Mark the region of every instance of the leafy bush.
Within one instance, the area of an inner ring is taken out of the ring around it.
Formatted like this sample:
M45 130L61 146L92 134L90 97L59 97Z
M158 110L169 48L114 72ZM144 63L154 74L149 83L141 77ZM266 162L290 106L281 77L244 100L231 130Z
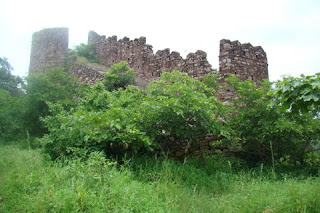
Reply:
M75 48L76 49L69 54L74 55L77 57L83 57L87 59L89 61L87 62L95 63L99 63L100 61L99 57L96 55L95 51L95 47L94 43L83 44L83 43L81 44Z
M136 126L135 119L137 115L133 114L129 109L119 108L114 107L106 111L91 112L79 110L70 115L61 113L53 117L47 117L45 121L50 132L50 134L44 137L45 151L50 154L52 158L56 158L70 155L82 157L86 157L90 153L94 151L102 151L110 155L123 155L127 152L137 151L143 147L149 148L151 144L149 137Z
M113 65L106 73L103 82L107 90L111 91L120 88L124 88L131 84L135 83L135 77L133 69L130 68L127 62L123 61L121 62Z
M300 114L293 115L286 111L282 111L279 106L274 104L274 99L271 92L271 84L267 81L258 87L250 80L242 82L233 75L228 80L237 97L233 102L233 113L229 118L228 122L234 133L235 140L240 141L242 156L250 162L254 164L260 161L270 162L269 163L277 161L279 162L283 159L288 159L290 163L303 163L306 158L306 154L311 151L314 144L320 137L320 120L308 114L298 115Z
M146 90L138 89L130 86L125 89L114 90L110 92L100 83L92 87L90 91L84 97L75 111L67 114L62 108L56 105L52 109L57 114L44 119L50 132L44 139L46 150L53 158L55 158L70 154L74 155L80 152L85 154L94 151L103 151L108 154L115 155L123 155L127 152L137 152L140 150L152 150L155 145L164 149L173 142L187 142L191 145L196 144L196 140L204 136L206 133L213 132L220 134L223 127L223 120L220 115L223 111L223 106L212 95L214 91L202 83L182 73L176 71L171 73L164 73L160 80L154 83Z
M193 78L189 77L186 73L175 71L170 73L164 72L159 80L152 83L147 90L148 95L146 101L141 104L144 114L142 121L146 132L153 138L162 149L168 149L172 143L179 143L186 142L191 146L197 145L197 140L201 139L208 133L214 133L218 135L222 134L224 121L223 116L225 107L214 96L214 90L208 87L203 83Z
M294 112L306 112L311 111L320 112L320 73L311 76L307 76L301 75L301 77L289 77L285 78L281 81L277 81L275 95L279 104L285 109L289 109Z

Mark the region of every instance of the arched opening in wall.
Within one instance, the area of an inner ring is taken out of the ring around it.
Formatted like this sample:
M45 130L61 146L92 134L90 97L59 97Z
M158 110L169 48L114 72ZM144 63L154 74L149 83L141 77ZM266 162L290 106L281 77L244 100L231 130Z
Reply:
M137 69L140 69L140 66L138 64Z
M127 59L129 63L130 59L130 58Z
M234 55L235 54L235 50L233 48L232 50L232 54Z
M112 62L113 63L116 61L113 59Z
M246 52L244 50L243 52L243 56L246 56Z
M256 53L256 59L259 59L259 57Z
M235 76L237 73L238 72L234 72Z

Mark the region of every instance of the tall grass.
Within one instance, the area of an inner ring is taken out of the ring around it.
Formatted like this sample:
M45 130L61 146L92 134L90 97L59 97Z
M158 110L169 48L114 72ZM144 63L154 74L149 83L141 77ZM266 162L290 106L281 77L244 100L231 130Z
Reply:
M320 212L320 179L316 177L296 177L292 175L281 175L261 167L255 170L243 169L241 162L235 159L216 156L206 157L202 159L191 159L184 164L179 162L165 159L139 158L133 162L127 161L120 165L107 160L99 153L93 153L87 161L74 160L50 162L44 159L40 154L39 150L20 149L12 146L0 146L0 195L2 199L0 203L0 212Z

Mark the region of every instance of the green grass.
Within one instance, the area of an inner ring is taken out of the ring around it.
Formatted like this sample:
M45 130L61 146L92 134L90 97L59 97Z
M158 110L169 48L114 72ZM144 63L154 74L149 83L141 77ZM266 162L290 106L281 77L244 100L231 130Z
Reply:
M127 161L122 165L115 164L107 160L98 153L94 154L86 161L75 160L51 162L42 157L39 150L20 149L13 146L0 146L0 195L2 199L0 203L0 212L153 212L269 212L320 212L320 179L316 177L308 177L277 173L262 167L255 170L243 169L242 163L234 159L217 156L206 157L205 159L191 159L184 164L170 160L143 158L136 159L132 162Z

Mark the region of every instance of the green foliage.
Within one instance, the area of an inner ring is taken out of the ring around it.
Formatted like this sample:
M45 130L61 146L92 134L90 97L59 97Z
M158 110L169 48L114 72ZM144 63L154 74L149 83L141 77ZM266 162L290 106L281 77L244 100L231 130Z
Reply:
M146 101L141 104L144 112L145 112L143 122L145 130L157 143L161 148L165 149L168 144L170 148L170 143L176 142L180 143L184 141L190 143L190 145L196 145L196 141L208 133L214 133L218 135L222 134L223 124L223 118L224 108L222 104L213 96L214 90L197 80L188 76L184 73L174 71L170 73L164 72L159 80L152 83L147 90L148 95Z
M24 83L20 77L12 75L11 73L12 69L13 69L9 63L6 58L0 58L0 89L2 89L7 91L11 94L10 95L16 96L20 96L23 95L23 91L22 91L21 87Z
M240 141L242 156L252 163L263 161L271 163L279 162L285 159L292 163L305 163L307 153L313 150L314 143L320 140L320 120L308 114L300 115L293 115L287 112L281 111L278 106L274 104L274 99L270 94L271 86L269 82L265 82L258 87L250 80L242 82L234 76L227 79L238 98L233 101L233 113L229 118L228 123L233 130L233 134L235 141Z
M300 112L298 111L304 112L313 111L320 112L320 73L311 76L307 76L301 75L301 77L289 77L285 78L281 81L278 81L276 85L277 88L275 92L275 96L280 104L285 109L289 109L294 112Z
M0 141L9 141L21 137L22 134L25 134L26 129L24 127L24 122L23 117L24 111L24 107L23 103L24 99L21 97L15 97L11 95L8 91L0 89Z
M25 105L27 111L24 119L28 122L28 126L31 133L37 135L42 135L46 130L39 118L49 115L48 102L59 103L68 108L75 106L75 102L79 94L78 83L76 79L70 75L67 74L63 68L56 67L48 70L44 73L32 73L26 78L27 82L25 89L27 93L27 99Z
M114 90L110 92L100 83L92 87L80 102L76 110L68 114L61 110L59 113L45 119L48 128L50 133L43 139L46 147L46 151L54 158L72 154L77 156L77 151L85 154L94 151L103 151L108 154L115 155L123 155L127 152L132 150L136 153L141 150L151 150L156 146L164 149L174 142L187 142L191 145L196 144L197 139L204 137L205 133L214 132L219 136L224 128L222 124L224 119L220 116L223 112L223 105L212 96L214 91L202 83L182 73L176 71L171 73L164 73L159 81L152 83L148 89L144 90L138 89L130 86L125 89ZM60 111L54 108L59 106L54 106L52 111Z
M320 181L319 177L306 177L302 175L295 177L289 174L281 175L261 166L255 170L241 169L241 164L235 159L222 156L207 156L203 159L193 159L183 164L178 161L147 158L139 158L132 162L119 165L109 160L100 152L91 153L86 161L80 159L49 162L43 159L38 150L23 150L13 147L6 147L0 146L0 190L2 199L0 203L1 212L231 212L244 213L267 212L320 212Z
M219 75L214 73L210 73L205 75L204 75L203 79L203 83L207 85L207 86L212 88L216 90L218 89L219 85L219 83L217 81L219 77Z
M8 141L19 138L23 134L25 133L23 116L24 112L24 103L23 105L24 96L23 98L24 93L21 87L24 84L21 78L11 74L12 69L13 69L9 63L6 58L0 58L0 141Z
M130 68L127 62L123 61L121 62L113 65L106 73L103 82L104 86L105 84L106 89L110 91L115 90L119 88L124 88L131 84L135 83L135 77L133 69Z
M124 155L127 149L131 154L131 150L137 151L141 148L144 147L148 148L151 144L149 137L137 127L134 119L135 117L130 110L122 108L112 108L103 112L91 112L79 110L71 115L66 115L60 114L54 117L47 117L45 120L47 124L50 134L44 137L43 141L45 144L45 150L52 158L56 158L70 155L75 156L84 157L88 154L94 151L103 151L110 155Z
M50 154L52 158L55 158L67 155L81 155L85 156L89 153L95 151L102 151L110 155L123 155L127 152L136 152L142 148L151 149L151 143L150 139L137 123L141 118L140 112L135 111L135 104L140 100L136 97L144 96L141 91L133 87L129 87L125 90L121 90L110 92L106 90L101 83L92 87L92 88L80 102L77 110L68 114L58 105L52 105L53 116L49 116L44 120L49 130L50 134L43 138L45 145L45 151Z
M96 55L95 51L95 47L94 43L82 44L84 43L82 43L73 50L70 54L71 56L80 57L80 58L83 57L89 61L87 62L95 63L99 63L100 61L99 57ZM84 60L82 59L81 59L82 61Z

